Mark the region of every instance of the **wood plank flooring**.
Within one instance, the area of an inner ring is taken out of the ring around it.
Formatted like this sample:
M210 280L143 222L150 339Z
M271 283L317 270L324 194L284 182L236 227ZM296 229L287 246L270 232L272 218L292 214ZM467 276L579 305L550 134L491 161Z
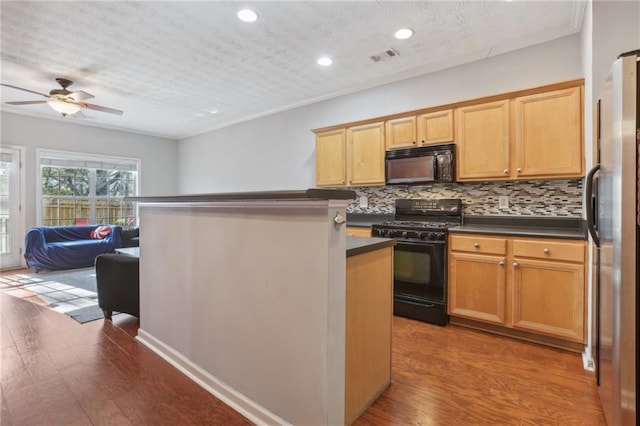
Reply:
M204 390L134 339L140 322L134 317L122 314L114 317L113 323L102 320L79 324L72 319L38 304L32 297L20 298L1 293L0 298L0 424L5 425L242 425L251 423ZM394 316L392 372L393 384L354 424L364 425L605 425L593 374L583 371L580 355L455 326L439 327Z

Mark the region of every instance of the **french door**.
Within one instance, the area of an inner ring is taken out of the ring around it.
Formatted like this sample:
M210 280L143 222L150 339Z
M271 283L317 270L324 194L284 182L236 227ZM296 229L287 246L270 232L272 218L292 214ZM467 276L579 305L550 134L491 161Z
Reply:
M22 266L22 248L24 236L23 221L21 204L22 196L21 150L16 148L0 147L0 269L16 268Z

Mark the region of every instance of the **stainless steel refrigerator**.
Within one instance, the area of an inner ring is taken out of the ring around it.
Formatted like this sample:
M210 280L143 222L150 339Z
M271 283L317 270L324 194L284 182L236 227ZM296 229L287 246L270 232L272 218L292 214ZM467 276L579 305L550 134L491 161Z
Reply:
M608 425L636 425L638 396L636 389L638 369L638 247L640 224L640 173L638 163L640 136L639 74L638 59L640 50L621 55L613 65L599 102L599 164L587 174L585 194L589 197L594 193L593 202L588 202L587 215L588 226L599 253L598 272L596 281L597 321L596 364L600 397Z

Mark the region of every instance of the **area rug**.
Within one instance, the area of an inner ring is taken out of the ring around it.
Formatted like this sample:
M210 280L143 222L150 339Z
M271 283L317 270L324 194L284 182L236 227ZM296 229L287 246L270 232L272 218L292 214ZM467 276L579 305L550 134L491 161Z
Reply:
M35 296L43 304L56 311L66 314L78 322L83 323L103 318L103 311L98 307L95 267L60 271L42 271L38 273L9 275L1 277L1 282L3 291L13 296L30 299Z

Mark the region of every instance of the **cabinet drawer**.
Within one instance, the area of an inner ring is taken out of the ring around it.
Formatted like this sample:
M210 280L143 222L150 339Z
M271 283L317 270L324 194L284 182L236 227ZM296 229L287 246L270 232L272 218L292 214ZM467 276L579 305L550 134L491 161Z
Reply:
M585 246L583 242L573 242L546 240L521 240L515 239L513 242L513 253L514 257L525 257L541 259L564 261L583 263L585 258Z
M346 227L346 231L347 235L352 236L367 237L371 237L371 228L367 227L348 227L350 226Z
M471 236L451 235L450 242L450 249L454 251L463 251L477 253L494 254L498 254L502 255L506 254L506 240L502 238L496 238L481 236Z

